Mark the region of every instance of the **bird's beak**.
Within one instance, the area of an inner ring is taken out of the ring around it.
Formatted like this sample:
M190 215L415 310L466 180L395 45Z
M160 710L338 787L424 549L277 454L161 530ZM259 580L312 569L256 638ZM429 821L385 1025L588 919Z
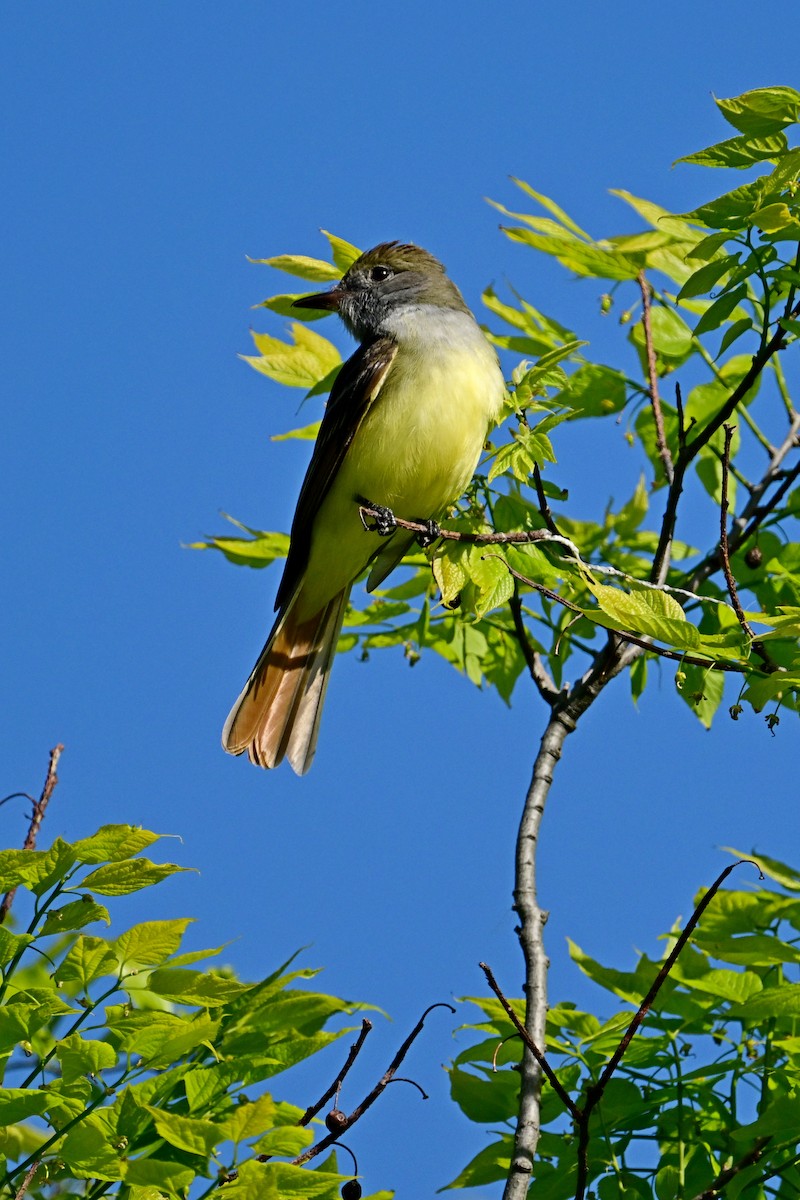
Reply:
M344 291L338 284L328 291L298 298L293 302L292 307L306 308L329 312L338 310Z

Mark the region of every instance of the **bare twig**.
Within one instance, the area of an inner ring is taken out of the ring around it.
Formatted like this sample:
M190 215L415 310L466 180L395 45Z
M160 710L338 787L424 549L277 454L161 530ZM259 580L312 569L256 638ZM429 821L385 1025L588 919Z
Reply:
M548 704L552 704L558 693L555 683L543 663L541 657L531 644L522 614L522 607L517 580L515 578L515 588L513 596L509 598L508 604L514 626L515 635L530 675L540 695Z
M642 269L637 277L643 303L642 325L644 333L648 369L650 402L653 415L656 437L656 446L663 465L664 474L668 483L672 483L674 476L674 470L672 458L666 439L664 423L658 384L657 362L652 332L651 317L651 288Z
M15 1200L22 1200L30 1185L40 1165L41 1159L36 1159L31 1165L25 1175L15 1195Z
M735 430L735 426L725 424L724 429L724 446L721 461L722 468L720 514L720 554L722 568L732 606L741 627L751 642L755 637L754 631L747 620L739 598L735 580L731 569L729 553L727 525L728 503L728 485L731 441Z
M39 800L35 802L30 822L23 846L23 850L31 850L35 849L38 833L44 817L47 806L58 781L57 768L60 757L64 749L63 744L57 744L50 752L50 760L44 785ZM0 903L0 924L3 924L11 908L17 890L15 886L7 892Z
M308 1107L298 1122L299 1125L306 1126L331 1098L338 1094L342 1083L358 1056L369 1033L373 1027L372 1022L367 1018L363 1018L361 1030L356 1040L351 1046L345 1063L329 1087L322 1096L315 1104Z
M732 606L741 627L751 643L753 651L758 655L767 671L774 672L777 668L760 640L756 636L746 617L740 601L730 562L727 522L728 506L728 484L731 440L736 427L725 424L724 429L724 446L722 456L721 500L720 509L720 556L722 568Z
M36 802L35 798L26 792L18 791L9 794L1 799L0 800L0 806L1 806L13 799L18 798L26 798L34 805Z
M538 464L534 464L533 473L534 486L536 491L539 510L547 528L554 536L561 536L554 519L545 494L540 471Z
M533 1040L525 1026L514 1011L513 1007L500 988L490 967L481 961L479 965L485 975L490 988L494 992L525 1045L528 1047L565 1107L576 1120L580 1117L580 1111L561 1084L553 1070L547 1062L545 1054ZM500 1042L500 1046L509 1039L505 1038Z
M415 1040L421 1032L426 1018L430 1012L439 1007L447 1007L454 1014L456 1010L449 1004L442 1002L431 1005L427 1008L416 1025L400 1047L385 1073L373 1088L355 1109L341 1121L340 1126L335 1132L330 1133L293 1160L292 1165L302 1165L315 1157L324 1150L331 1146L336 1139L362 1117L367 1110L375 1102L395 1076L396 1072Z

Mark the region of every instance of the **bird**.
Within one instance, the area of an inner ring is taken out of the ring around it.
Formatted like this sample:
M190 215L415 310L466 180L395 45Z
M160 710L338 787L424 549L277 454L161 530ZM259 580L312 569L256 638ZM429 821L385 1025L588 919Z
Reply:
M456 501L472 478L491 426L498 419L506 391L498 357L440 260L418 245L390 240L363 253L328 291L295 299L294 307L338 314L359 345L341 369L333 385L297 503L285 567L276 598L277 617L267 641L223 728L223 749L265 768L275 768L286 758L297 775L307 772L315 753L324 698L351 587L368 567L367 591L377 588L413 544L416 534L392 525L392 517L431 522ZM366 527L358 506L362 504L386 515L379 532Z

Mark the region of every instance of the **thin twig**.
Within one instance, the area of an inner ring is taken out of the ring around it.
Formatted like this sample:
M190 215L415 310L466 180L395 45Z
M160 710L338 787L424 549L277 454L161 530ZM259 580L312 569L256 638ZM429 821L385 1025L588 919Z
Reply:
M342 1083L359 1054L366 1038L373 1027L372 1022L367 1018L363 1018L361 1030L356 1040L351 1046L345 1063L329 1087L322 1096L315 1104L308 1107L297 1123L302 1126L306 1126L331 1098L338 1094Z
M540 471L538 464L534 463L533 478L540 513L548 530L555 536L561 536L554 519L545 494Z
M41 1159L36 1159L31 1165L25 1175L20 1186L15 1195L15 1200L22 1200L30 1185L41 1163Z
M0 800L0 806L15 798L26 798L34 805L36 802L35 798L26 792L18 791L9 794L1 799Z
M60 757L64 749L63 744L57 744L50 752L50 759L46 778L40 798L35 802L30 822L23 846L23 850L31 850L35 849L37 838L49 801L58 782L57 768ZM17 890L15 886L4 895L0 906L0 926L4 923L12 905Z
M728 504L728 485L731 442L736 427L726 423L724 427L724 444L721 461L722 468L720 514L720 557L723 572L732 606L741 627L755 650L766 664L767 657L762 645L758 640L744 613L740 600L730 563L727 526Z
M664 468L664 474L668 483L672 484L674 476L673 460L666 440L664 423L658 384L657 362L652 332L651 317L651 288L642 269L637 277L643 303L642 325L644 333L648 369L650 402L653 415L656 437L656 446Z
M454 1015L456 1010L449 1003L441 1002L432 1005L427 1008L416 1025L400 1047L387 1070L375 1086L352 1112L347 1115L336 1132L330 1133L293 1160L291 1165L302 1165L309 1161L331 1145L343 1133L359 1120L367 1110L378 1098L392 1080L414 1041L422 1031L426 1017L433 1010L440 1007L447 1007Z
M516 578L514 594L507 600L511 614L516 638L530 675L540 695L548 704L552 704L559 693L555 683L543 663L540 655L532 646L522 615L522 606Z
M536 1044L523 1023L515 1012L511 1004L500 988L490 967L484 962L479 962L479 966L485 975L490 988L494 992L512 1023L525 1044L534 1056L564 1106L576 1120L580 1118L580 1111L562 1085L547 1061L544 1053Z

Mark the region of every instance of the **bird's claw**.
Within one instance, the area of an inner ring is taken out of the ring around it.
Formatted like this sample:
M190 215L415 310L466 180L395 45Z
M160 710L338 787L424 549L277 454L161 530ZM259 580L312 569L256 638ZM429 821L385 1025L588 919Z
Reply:
M437 521L431 519L427 519L420 522L426 527L424 532L417 533L417 542L423 549L427 548L441 536L441 529Z
M375 532L382 537L388 537L396 531L397 527L396 519L391 509L385 506L374 503L362 497L358 497L359 507L359 512L364 530L371 532ZM367 512L372 519L367 520Z

